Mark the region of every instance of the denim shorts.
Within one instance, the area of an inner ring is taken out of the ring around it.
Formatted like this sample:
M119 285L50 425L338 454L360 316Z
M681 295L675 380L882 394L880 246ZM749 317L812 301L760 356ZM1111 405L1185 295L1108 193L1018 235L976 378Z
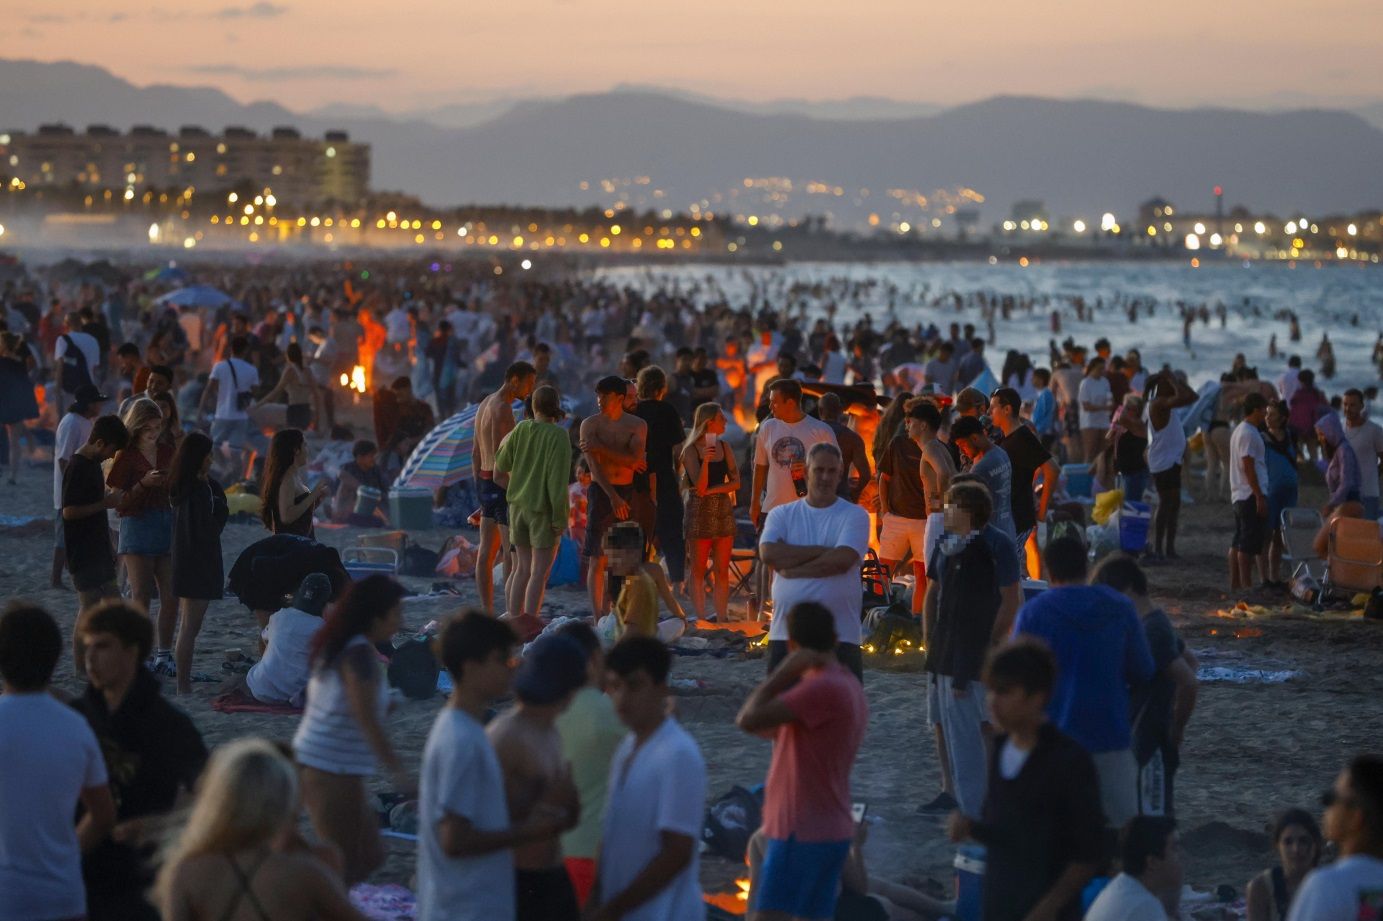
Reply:
M123 555L150 556L164 556L171 552L173 517L172 508L150 509L140 515L120 518L118 552Z

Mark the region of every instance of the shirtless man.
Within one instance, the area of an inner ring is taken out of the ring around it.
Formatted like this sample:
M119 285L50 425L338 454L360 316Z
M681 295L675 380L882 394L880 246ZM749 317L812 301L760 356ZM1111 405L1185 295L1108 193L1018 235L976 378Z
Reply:
M480 403L475 416L472 462L476 475L477 494L481 507L480 540L477 554L476 575L481 607L489 614L494 615L493 571L496 559L502 549L507 553L508 513L506 495L509 474L494 471L494 458L501 441L516 425L512 410L513 401L527 399L535 387L536 371L528 362L515 362L506 369L503 386Z
M493 719L485 730L503 771L510 822L517 826L545 818L538 811L552 809L555 791L566 790L562 809L569 827L575 824L580 810L579 796L571 778L570 765L562 758L562 741L554 723L586 680L586 654L575 641L563 636L548 636L537 641L517 668L512 686L518 704ZM578 921L580 912L573 887L564 865L560 837L551 837L516 846L513 853L517 899L515 921Z
M628 387L625 378L608 375L596 383L599 412L582 421L580 432L580 444L596 486L590 493L585 553L588 559L588 585L593 613L597 620L609 612L609 599L605 589L605 561L603 543L605 531L617 521L632 519L640 524L646 535L654 533L652 509L633 488L634 477L647 469L645 450L647 427L645 420L624 411Z

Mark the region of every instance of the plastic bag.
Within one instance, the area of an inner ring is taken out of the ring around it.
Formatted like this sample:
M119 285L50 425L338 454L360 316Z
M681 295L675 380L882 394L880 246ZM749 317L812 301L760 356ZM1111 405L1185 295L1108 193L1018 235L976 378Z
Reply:
M1091 518L1096 524L1103 525L1107 524L1111 516L1118 512L1123 502L1123 490L1115 489L1097 495L1094 506L1091 512Z
M595 630L598 638L605 649L612 647L618 640L622 631L621 625L617 616L612 613L604 616L596 623Z

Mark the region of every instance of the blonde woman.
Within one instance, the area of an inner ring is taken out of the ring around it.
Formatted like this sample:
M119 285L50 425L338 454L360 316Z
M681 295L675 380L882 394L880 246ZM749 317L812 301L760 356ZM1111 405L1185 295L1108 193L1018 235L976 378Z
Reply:
M687 477L686 532L691 549L691 566L687 581L689 599L697 618L705 619L705 588L708 560L713 559L713 602L717 619L723 623L728 617L729 585L729 565L735 532L734 509L736 494L740 486L739 472L732 451L722 438L726 428L726 418L719 404L705 402L695 410L692 430L681 451L681 459Z
M154 893L164 921L272 921L365 921L365 916L353 908L338 875L306 846L295 830L299 807L296 773L290 761L268 741L253 738L233 741L215 751L184 831L174 845L158 877Z
M116 508L119 518L118 550L128 574L133 600L152 615L152 602L155 586L158 591L159 609L156 621L156 646L152 668L158 674L173 676L175 669L171 653L178 615L172 584L171 556L173 520L167 485L174 448L162 438L164 424L163 413L154 399L138 398L128 406L122 419L129 433L129 444L116 455L107 478L108 486L124 494Z

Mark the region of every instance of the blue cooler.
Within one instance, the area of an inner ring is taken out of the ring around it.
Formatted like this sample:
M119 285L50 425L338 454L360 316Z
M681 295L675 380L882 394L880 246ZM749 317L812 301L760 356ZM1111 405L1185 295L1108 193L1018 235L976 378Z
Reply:
M976 844L966 844L959 847L954 861L956 898L955 921L982 921L982 893L981 886L986 866L986 851L984 847Z
M1066 482L1066 490L1069 496L1074 499L1084 498L1093 499L1093 488L1094 484L1093 475L1089 464L1072 464L1062 466L1062 475Z
M1126 553L1133 554L1141 553L1146 547L1151 520L1151 507L1146 503L1125 501L1118 514L1120 549Z
M388 497L390 524L395 528L412 531L417 530L429 530L434 527L432 514L433 494L430 489L419 487L391 488Z

